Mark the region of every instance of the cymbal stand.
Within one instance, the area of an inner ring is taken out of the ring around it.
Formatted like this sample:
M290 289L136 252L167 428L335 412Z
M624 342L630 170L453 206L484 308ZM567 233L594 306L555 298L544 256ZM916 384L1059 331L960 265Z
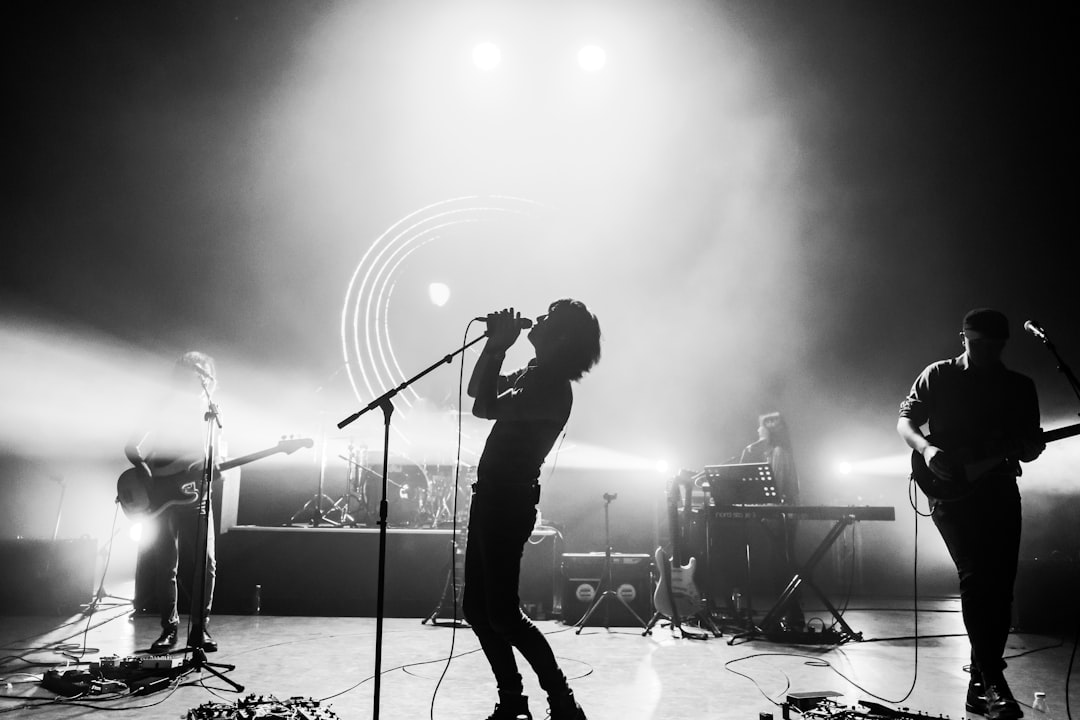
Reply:
M331 515L337 513L337 521L340 526L356 527L359 523L355 516L350 511L355 504L358 513L362 511L367 512L367 507L363 500L363 492L361 484L361 472L366 470L363 465L362 457L365 450L356 448L350 440L347 456L338 455L347 462L347 476L343 495L335 501L327 514Z
M318 527L323 524L339 528L343 523L336 523L330 520L322 511L324 499L332 506L334 501L324 493L324 485L325 477L327 440L326 436L325 423L320 423L323 425L321 435L322 446L316 493L306 502L302 508L292 515L286 525L293 525L310 510L313 510L309 522L312 527Z
M612 552L610 537L609 509L611 502L617 499L617 494L604 493L605 542L606 546L604 562L598 586L598 590L604 589L595 599L584 615L580 618L576 624L575 634L580 634L585 624L601 605L604 605L604 629L610 629L609 609L603 602L610 598L621 603L637 621L641 628L648 633L650 626L634 610L627 601L614 590Z

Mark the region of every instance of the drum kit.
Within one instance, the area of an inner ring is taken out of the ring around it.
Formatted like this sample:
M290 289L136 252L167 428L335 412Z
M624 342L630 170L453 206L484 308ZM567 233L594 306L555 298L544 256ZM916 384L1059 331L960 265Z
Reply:
M420 463L406 456L392 454L386 468L387 525L398 528L436 528L453 526L455 517L460 525L466 524L471 500L470 486L475 480L476 466L461 464L457 473L453 464ZM329 524L344 527L377 527L382 480L382 452L373 452L350 441L346 451L337 456L346 463L346 477L342 494L324 515Z

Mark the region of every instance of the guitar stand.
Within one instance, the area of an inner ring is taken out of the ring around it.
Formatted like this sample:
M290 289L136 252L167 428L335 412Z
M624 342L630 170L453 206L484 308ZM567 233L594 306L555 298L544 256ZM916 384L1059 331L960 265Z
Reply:
M617 494L604 493L605 542L606 546L605 557L598 588L608 588L598 595L583 616L575 624L576 628L575 633L579 635L586 622L607 599L613 599L621 603L637 621L644 631L643 635L651 635L651 626L642 619L633 609L628 602L612 589L614 585L613 577L612 548L610 539L609 507L611 502L617 498ZM604 611L604 628L610 630L609 611L606 605Z
M788 605L792 602L799 587L805 584L814 592L828 610L841 630L835 633L792 633L802 639L811 639L810 635L820 636L815 644L826 644L831 637L841 643L849 641L861 641L863 637L849 626L840 613L813 581L812 576L814 569L823 558L826 553L847 527L856 521L855 515L847 515L839 519L815 550L803 567L795 572L782 594L759 625L754 625L748 630L733 636L727 643L732 646L736 640L745 639L750 640L762 636L782 639L783 631L780 624Z

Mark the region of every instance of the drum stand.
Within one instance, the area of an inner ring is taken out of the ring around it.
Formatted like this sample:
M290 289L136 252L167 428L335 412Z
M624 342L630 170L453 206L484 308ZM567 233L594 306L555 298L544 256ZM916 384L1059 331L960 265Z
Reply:
M598 595L585 613L576 624L575 634L580 634L585 624L601 605L604 605L604 629L610 629L609 610L604 601L610 599L620 602L637 621L646 634L651 633L650 627L634 610L627 601L614 590L612 552L610 537L609 506L611 502L617 499L617 494L604 493L605 544L606 548L604 562L597 590L603 589L603 592Z

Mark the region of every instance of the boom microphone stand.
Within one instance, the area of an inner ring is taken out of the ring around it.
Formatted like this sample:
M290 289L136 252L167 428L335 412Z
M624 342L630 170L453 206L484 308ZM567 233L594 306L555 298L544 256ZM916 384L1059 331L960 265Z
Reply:
M455 356L462 353L468 348L487 337L486 332L431 365L416 375L375 399L365 407L336 424L340 430L363 415L377 408L382 410L384 419L383 463L378 525L379 529L379 547L377 581L377 604L373 706L373 720L378 720L380 704L382 643L384 612L386 547L388 504L386 494L388 473L390 428L393 409L392 398L405 389L443 364L450 364Z

